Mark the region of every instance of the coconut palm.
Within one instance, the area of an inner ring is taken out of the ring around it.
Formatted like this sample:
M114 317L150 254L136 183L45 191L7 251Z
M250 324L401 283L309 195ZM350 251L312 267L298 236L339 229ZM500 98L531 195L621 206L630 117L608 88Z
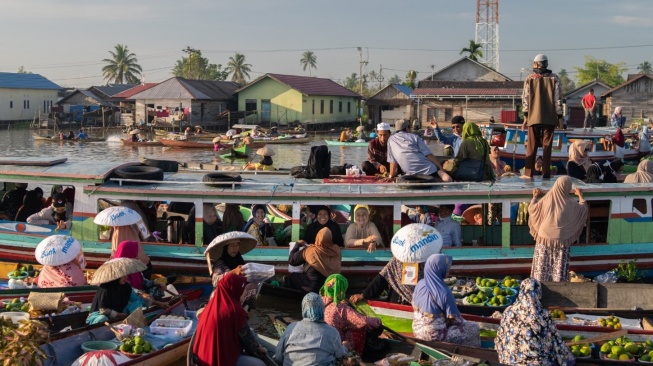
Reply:
M651 63L647 61L643 62L638 65L637 70L639 70L639 74L653 74L653 67Z
M247 80L245 80L249 78L249 72L251 72L251 64L247 64L245 61L245 56L237 52L234 56L230 57L225 69L228 73L232 75L231 80L236 82L242 85L246 84Z
M126 83L135 84L139 83L140 76L142 72L141 66L137 63L138 61L135 54L130 52L126 45L117 44L115 47L115 51L109 51L112 57L112 58L103 60L103 62L108 63L102 69L103 75L107 82L112 82L118 84L122 84Z
M406 76L406 80L403 84L413 89L415 88L415 83L417 76L417 72L413 70L409 70Z
M316 69L317 58L315 54L311 51L308 51L304 52L301 59L300 58L300 63L303 67L303 71L306 71L307 67L309 70L309 76L312 76L311 72L311 68Z
M478 43L477 44L474 40L470 40L469 42L469 46L462 49L459 54L461 55L464 53L468 53L467 57L474 61L478 61L478 58L483 57L482 45Z

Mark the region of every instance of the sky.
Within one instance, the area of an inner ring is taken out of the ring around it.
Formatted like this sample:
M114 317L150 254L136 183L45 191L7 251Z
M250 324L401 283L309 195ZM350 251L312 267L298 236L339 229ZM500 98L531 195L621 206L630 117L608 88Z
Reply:
M181 50L189 47L199 50L212 63L225 65L236 52L242 53L251 67L250 79L269 73L308 75L299 63L304 51L311 50L317 57L317 70L312 70L312 75L340 81L359 71L360 57L357 47L361 47L365 73L373 70L383 75L386 81L396 74L403 80L408 70L417 70L419 80L454 62L462 57L459 53L475 37L476 0L328 0L54 0L0 0L0 50L0 72L16 72L22 66L26 71L40 74L63 87L86 87L106 84L101 69L117 44L127 45L143 68L145 82L160 82L172 77L171 69L186 54ZM637 66L644 61L653 62L653 0L550 0L539 2L528 0L499 0L499 26L500 72L514 80L526 77L535 54L544 53L549 57L549 68L555 72L565 68L574 79L574 67L582 67L586 55L614 63L623 62L630 73L637 73Z

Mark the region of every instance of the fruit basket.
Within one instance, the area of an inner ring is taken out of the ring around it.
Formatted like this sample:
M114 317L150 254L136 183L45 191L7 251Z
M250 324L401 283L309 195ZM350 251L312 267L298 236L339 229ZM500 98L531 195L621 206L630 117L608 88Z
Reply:
M485 306L493 308L504 308L511 305L514 301L514 299L511 299L506 297L506 304L496 305L491 304L490 301L492 301L492 299L488 299L485 304Z
M120 352L128 357L133 359L156 351L158 350L156 347L152 346L151 347L149 352L137 353L139 354L124 351L120 350Z
M26 271L12 271L7 274L7 277L10 279L18 280L19 279L21 280L27 278L29 275L30 274Z
M471 295L464 298L463 298L462 302L464 305L481 306L485 306L485 301L477 303L472 302L471 303L469 299Z
M599 358L602 360L611 361L609 362L617 364L624 363L632 363L636 362L635 358L634 357L628 360L622 360L611 358L610 359L610 355L600 352L599 354Z

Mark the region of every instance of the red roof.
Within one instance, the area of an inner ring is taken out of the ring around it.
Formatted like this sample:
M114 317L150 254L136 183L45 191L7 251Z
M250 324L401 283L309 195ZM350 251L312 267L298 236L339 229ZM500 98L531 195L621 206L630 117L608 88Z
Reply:
M269 77L282 83L287 85L305 95L336 96L341 96L357 98L361 98L361 95L346 88L330 79L313 77L276 74L269 73L265 75L247 85L239 90L240 91L254 84L258 81L266 77Z
M507 89L503 88L499 89L493 88L494 89L486 88L417 88L410 94L415 96L422 95L454 96L479 95L511 96L521 96L523 90L519 89Z
M158 83L144 83L124 91L113 96L113 98L124 98L126 99L140 92L150 88L156 85L158 85Z

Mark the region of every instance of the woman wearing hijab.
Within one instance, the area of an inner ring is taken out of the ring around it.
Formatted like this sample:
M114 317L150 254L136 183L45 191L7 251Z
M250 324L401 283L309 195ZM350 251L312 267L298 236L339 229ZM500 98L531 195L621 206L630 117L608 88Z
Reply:
M643 159L639 164L635 173L630 174L625 177L624 183L649 183L653 182L653 161L647 159Z
M199 316L198 324L191 347L192 351L192 364L200 366L232 366L236 365L265 366L264 362L259 359L250 355L264 355L268 352L258 343L256 335L251 330L247 321L248 315L239 301L247 282L247 278L229 272L219 283L206 306ZM243 349L247 354L243 354Z
M291 251L289 257L289 264L295 266L304 266L304 273L290 273L286 278L287 285L292 288L306 292L318 292L324 283L327 277L336 273L340 273L341 267L341 254L340 247L333 243L331 231L327 228L323 228L317 234L314 245L306 246L305 242L298 242Z
M616 158L624 160L625 150L625 138L621 128L617 128L616 132L614 136L612 136L612 140L615 157Z
M444 341L469 346L480 347L480 339L478 324L464 321L458 309L452 292L443 280L452 264L452 257L442 254L434 254L427 259L424 271L424 278L417 283L412 302L414 310L413 331L416 338L428 341Z
M225 207L224 213L222 218L223 224L223 232L240 231L245 224L243 216L237 204L231 204L227 203Z
M316 215L316 220L307 226L305 231L303 240L306 244L310 244L314 243L318 232L326 227L331 231L333 242L342 248L344 245L344 240L339 225L332 220L331 219L331 210L326 206L319 206L313 211L318 213Z
M463 161L470 159L476 160L484 162L484 171L483 180L492 180L495 176L493 166L489 156L490 152L490 147L479 128L474 122L466 122L463 126L462 141L457 154L454 160L454 165L452 171L454 177L458 168Z
M564 343L550 314L539 302L542 294L541 285L537 280L529 278L522 281L519 293L514 304L508 307L503 313L500 325L495 341L495 345L501 364L516 365L565 366L575 364L575 359L570 350Z
M350 248L364 248L370 253L376 250L377 247L383 247L381 236L375 224L369 220L369 207L366 205L357 205L354 209L354 224L348 226L345 236L345 247Z
M572 188L572 179L567 176L562 176L556 180L550 191L540 200L539 198L544 191L536 187L533 191L533 197L528 209L529 215L528 223L531 234L535 240L535 246L532 264L531 277L540 281L548 281L565 282L569 280L570 245L578 239L585 225L588 213L588 208L580 188L575 188L574 193L579 197L579 202L568 196Z
M372 281L361 294L355 294L350 297L350 302L355 303L366 300L378 298L384 291L388 291L388 302L397 303L411 304L415 287L414 285L403 284L402 278L403 267L402 263L393 256L377 276L376 275ZM418 264L418 280L424 278L424 262Z
M346 301L346 292L348 288L348 282L346 278L339 274L333 274L328 277L320 291L325 308L324 313L324 319L326 323L332 326L337 330L342 340L349 342L352 349L362 355L364 350L367 336L371 338L377 338L383 331L381 320L375 317L368 317L361 314L350 306Z
M575 140L569 147L569 154L568 152L569 159L567 163L567 174L572 177L582 180L586 179L588 170L592 164L592 162L588 156L590 145L589 141L579 140Z
M44 265L38 275L36 284L41 288L69 287L82 286L88 285L84 273L84 269L80 264L80 255L70 262L56 266Z
M147 271L143 271L143 276L147 279L149 279L152 273L152 265L149 256L145 252L142 245L140 243L140 239L139 232L135 225L127 225L121 226L113 227L113 232L111 236L112 248L112 253L111 258L114 258L119 245L124 241L134 241L138 243L138 253L136 258L148 267Z
M165 285L157 285L155 282L145 278L144 277L142 272L137 272L127 276L127 282L136 290L143 291L156 299L160 299L164 297L163 289L165 289ZM136 241L122 241L119 245L113 258L127 258L138 259L139 243Z
M316 293L310 292L302 299L302 314L303 320L290 324L286 329L278 342L275 354L273 358L277 364L286 366L321 365L336 365L336 359L344 358L348 352L347 348L348 342L342 341L337 330L324 322L325 313L324 304L321 297Z
M242 255L251 251L255 246L251 243L237 239L220 242L211 249L215 253L220 253L220 257L216 259L211 268L211 275L213 287L216 289L219 283L227 274L232 273L239 275L244 275L242 268L245 263ZM245 307L249 310L253 309L255 304L258 291L258 284L254 283L248 283L244 291L243 307ZM242 236L247 234L239 233Z
M53 199L51 206L45 208L27 217L26 222L37 225L56 225L58 230L70 230L72 223L72 212L67 212L66 197L61 193L56 193Z
M638 138L638 146L639 156L646 156L650 154L651 150L650 138L649 133L649 127L647 126L642 126L642 131L639 133Z
M610 120L612 127L617 128L622 128L625 126L625 122L626 118L622 115L622 107L618 106L619 107L616 107L612 115Z
M266 222L266 217L267 211L265 205L259 204L253 206L252 213L252 217L245 225L242 231L243 231L253 236L257 241L259 246L266 246L270 245L266 239L271 233L271 226Z
M202 220L203 233L202 240L204 245L208 245L216 237L222 233L222 223L219 217L216 209L214 205L209 203L203 203L203 222ZM195 244L195 220L196 216L195 211L195 207L193 207L190 212L188 218L188 243Z

